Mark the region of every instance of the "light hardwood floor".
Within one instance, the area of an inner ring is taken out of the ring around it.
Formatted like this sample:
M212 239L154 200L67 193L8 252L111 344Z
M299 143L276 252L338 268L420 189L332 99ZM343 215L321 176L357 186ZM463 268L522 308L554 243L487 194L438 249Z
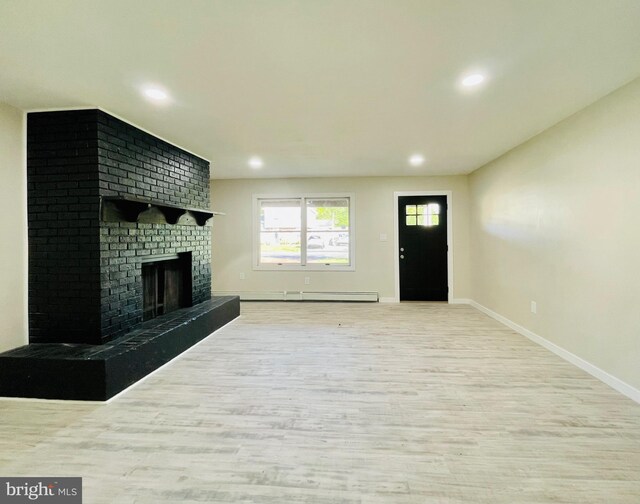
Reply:
M4 476L83 476L85 503L262 503L266 504L591 503L640 503L640 406L578 369L470 307L432 303L375 304L291 303L242 303L242 317L108 404L89 404L0 400L0 473Z

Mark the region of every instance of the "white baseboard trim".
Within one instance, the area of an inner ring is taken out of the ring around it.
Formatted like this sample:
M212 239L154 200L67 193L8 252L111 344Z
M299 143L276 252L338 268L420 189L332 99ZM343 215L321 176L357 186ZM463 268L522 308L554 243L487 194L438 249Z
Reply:
M448 303L451 304L472 304L472 302L470 299L462 298L454 298Z
M455 298L450 301L449 300L449 304L467 304L467 305L471 304L471 300L470 299L462 298ZM380 297L379 300L380 303L399 303L400 301L398 298L394 297Z
M470 305L524 336L586 372L604 383L637 403L640 403L640 391L634 387L592 364L578 356L540 336L520 325L482 305L473 300L468 300Z
M243 300L247 301L251 300L264 301L285 301L285 292L281 291L213 291L212 296L239 296L241 301Z
M380 303L399 303L400 301L398 298L394 297L380 297L379 300ZM471 304L471 300L469 299L461 298L457 298L450 301L449 300L449 304Z

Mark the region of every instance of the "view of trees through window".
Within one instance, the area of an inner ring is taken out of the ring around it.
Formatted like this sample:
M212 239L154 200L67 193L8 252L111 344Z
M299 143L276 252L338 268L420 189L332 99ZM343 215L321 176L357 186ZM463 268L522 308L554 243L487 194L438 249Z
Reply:
M350 221L349 198L341 198L323 198L259 199L260 237L259 264L264 265L344 265L350 265Z

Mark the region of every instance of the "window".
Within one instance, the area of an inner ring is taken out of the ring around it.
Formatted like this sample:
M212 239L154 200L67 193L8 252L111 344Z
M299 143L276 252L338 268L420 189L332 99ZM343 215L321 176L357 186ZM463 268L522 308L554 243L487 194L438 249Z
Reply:
M258 224L255 267L258 269L353 270L353 195L310 195L297 197L282 197L255 196L255 202Z
M416 226L416 225L429 227L434 226L438 226L439 224L440 205L436 203L432 203L424 205L405 205L406 226Z
M289 200L281 199L262 199L260 203L260 264L301 264L301 232L302 228L301 209L301 201L293 199Z

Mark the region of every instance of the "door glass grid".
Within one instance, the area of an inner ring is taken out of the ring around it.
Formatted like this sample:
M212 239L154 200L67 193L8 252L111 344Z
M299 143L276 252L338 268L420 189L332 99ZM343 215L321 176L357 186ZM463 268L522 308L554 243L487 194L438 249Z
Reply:
M428 227L437 226L441 223L439 219L440 213L440 204L434 203L430 203L425 205L406 205L405 210L406 226L423 226Z

